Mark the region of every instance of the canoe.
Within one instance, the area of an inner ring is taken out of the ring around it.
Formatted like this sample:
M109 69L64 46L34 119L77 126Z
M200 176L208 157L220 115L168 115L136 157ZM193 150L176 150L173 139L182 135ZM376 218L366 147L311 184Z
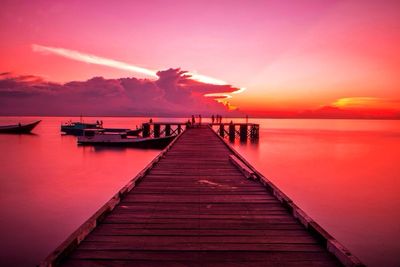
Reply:
M22 124L20 123L16 125L10 125L0 126L0 133L14 133L16 134L29 133L42 121L40 120L39 120L32 123L26 124Z

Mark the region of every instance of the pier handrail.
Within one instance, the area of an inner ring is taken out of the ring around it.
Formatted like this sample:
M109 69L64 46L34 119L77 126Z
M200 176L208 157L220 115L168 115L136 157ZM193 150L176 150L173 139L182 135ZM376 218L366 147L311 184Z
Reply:
M262 174L258 171L241 155L222 137L212 129L212 126L209 126L213 133L218 136L235 157L239 159L248 169L244 173L246 177L249 176L253 178L259 179L261 183L265 186L267 190L273 193L273 194L294 217L300 221L302 225L324 245L328 251L332 254L346 267L365 267L365 265L354 255L338 241L325 230L299 207L285 194L281 190ZM247 173L249 169L253 173ZM242 171L241 167L237 167Z
M172 146L185 132L183 129L182 132L176 136L176 138L165 148L148 164L133 178L124 186L108 201L94 214L88 219L64 241L41 262L38 266L43 267L51 267L55 266L85 239L88 234L96 227L98 223L102 221L108 213L110 213L121 200L125 196L132 190L135 186L164 155L169 151Z

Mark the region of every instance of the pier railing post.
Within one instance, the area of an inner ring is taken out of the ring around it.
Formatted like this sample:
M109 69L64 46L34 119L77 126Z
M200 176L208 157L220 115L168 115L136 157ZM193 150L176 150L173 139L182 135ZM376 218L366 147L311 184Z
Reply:
M250 138L253 139L258 139L259 137L259 126L254 124L254 125L251 126L250 133Z
M179 135L182 131L182 127L181 124L178 124L178 133Z
M225 133L224 126L225 125L221 123L219 127L219 135L222 137L224 137Z
M171 134L171 125L170 124L166 124L165 127L165 136L170 136Z
M153 124L154 130L154 137L156 138L160 137L160 124Z
M143 126L143 137L149 137L150 135L150 124L148 123L143 123L142 128Z
M240 124L240 141L242 141L242 142L247 140L247 129L248 125L246 124Z
M229 123L229 139L230 141L234 141L235 137L235 126L232 122L230 125Z

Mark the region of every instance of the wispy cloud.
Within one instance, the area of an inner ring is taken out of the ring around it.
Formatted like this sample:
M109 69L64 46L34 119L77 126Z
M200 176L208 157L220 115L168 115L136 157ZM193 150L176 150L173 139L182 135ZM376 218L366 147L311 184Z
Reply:
M47 54L53 54L57 55L74 60L88 63L106 66L118 69L125 70L133 72L147 75L152 77L157 78L156 71L137 66L123 62L110 59L76 51L63 48L49 47L36 44L32 44L32 48L34 52L39 52Z

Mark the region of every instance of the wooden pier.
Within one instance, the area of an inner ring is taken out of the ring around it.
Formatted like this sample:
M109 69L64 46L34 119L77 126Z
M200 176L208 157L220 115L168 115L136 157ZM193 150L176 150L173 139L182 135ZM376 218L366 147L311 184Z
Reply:
M41 263L41 266L222 266L363 266L357 258L344 248L302 211L284 194L250 165L207 125L186 129L158 156L142 171Z

